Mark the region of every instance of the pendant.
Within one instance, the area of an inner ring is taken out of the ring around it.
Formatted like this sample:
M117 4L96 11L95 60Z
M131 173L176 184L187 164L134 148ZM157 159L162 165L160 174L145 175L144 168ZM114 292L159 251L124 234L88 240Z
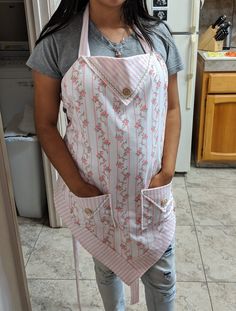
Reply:
M115 51L115 57L120 58L122 57L122 55L120 51Z

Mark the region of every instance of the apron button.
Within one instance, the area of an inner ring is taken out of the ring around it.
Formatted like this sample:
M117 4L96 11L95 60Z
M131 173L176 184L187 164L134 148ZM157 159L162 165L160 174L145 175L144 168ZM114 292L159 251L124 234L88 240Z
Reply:
M166 205L168 201L167 199L163 199L162 201L161 199L161 205L162 207Z
M91 209L87 208L85 208L85 213L89 216L91 216L93 213Z
M124 88L123 91L122 91L124 96L129 97L131 94L131 90L128 88Z

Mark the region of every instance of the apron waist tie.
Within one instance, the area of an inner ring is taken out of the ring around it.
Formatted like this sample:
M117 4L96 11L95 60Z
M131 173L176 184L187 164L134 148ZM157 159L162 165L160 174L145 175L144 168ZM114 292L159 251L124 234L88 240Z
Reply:
M139 301L139 278L137 279L132 283L130 287L131 293L131 302L130 302L132 305L138 303Z

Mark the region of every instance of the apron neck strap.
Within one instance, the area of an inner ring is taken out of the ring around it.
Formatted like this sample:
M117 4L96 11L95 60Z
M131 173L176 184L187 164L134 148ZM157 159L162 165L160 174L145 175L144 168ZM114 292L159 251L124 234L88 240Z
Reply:
M139 38L137 35L137 38L139 41L145 53L147 53L147 54L152 52L152 49L144 38L142 34L136 25L135 28L136 32L141 36Z
M78 58L82 56L90 57L91 55L90 51L88 38L89 26L89 3L86 7L86 8L83 15L83 21L81 34L79 51L78 54ZM137 27L135 25L135 30L140 34L141 38L139 37L137 37L145 52L146 53L150 53L152 50Z
M83 21L81 34L79 51L78 56L78 57L85 56L91 56L90 51L88 39L89 20L89 3L86 7L86 8L83 15Z

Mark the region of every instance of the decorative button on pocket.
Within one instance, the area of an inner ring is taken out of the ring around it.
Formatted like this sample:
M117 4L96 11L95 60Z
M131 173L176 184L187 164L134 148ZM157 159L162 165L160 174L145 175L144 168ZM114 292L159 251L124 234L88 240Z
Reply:
M91 216L93 213L93 211L89 208L85 208L85 213L89 216Z
M169 199L162 199L160 203L162 207L163 207L167 204L168 200Z
M128 88L124 88L123 91L123 95L127 97L131 96L131 90Z

